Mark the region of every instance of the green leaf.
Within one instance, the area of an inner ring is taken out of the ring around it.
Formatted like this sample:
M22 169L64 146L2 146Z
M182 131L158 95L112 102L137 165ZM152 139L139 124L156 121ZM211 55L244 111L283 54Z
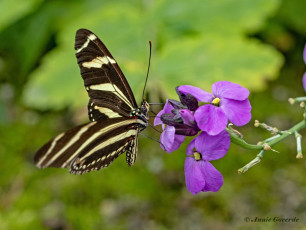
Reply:
M188 1L179 1L157 1L148 5L132 5L124 2L118 3L96 4L95 9L85 11L63 26L58 38L58 47L50 54L45 57L41 66L32 75L33 79L28 85L24 95L24 100L26 104L39 107L60 108L66 105L84 106L88 99L82 88L81 78L77 67L73 49L75 31L80 28L88 28L98 35L109 49L122 69L135 94L136 100L140 99L145 78L148 54L147 40L152 40L153 46L152 66L147 89L151 92L153 99L156 95L175 96L174 87L183 84L196 85L210 91L211 84L216 81L225 80L236 82L252 90L260 90L264 88L264 79L274 79L277 75L283 61L281 54L270 46L261 43L253 38L247 38L245 34L257 31L263 24L266 18L276 10L279 0L247 0L243 1L233 0L204 1L200 2L194 0Z
M20 95L23 87L33 69L39 65L41 57L50 49L55 45L54 36L56 32L58 23L55 23L56 20L64 19L70 13L66 9L64 17L62 14L65 8L69 8L69 4L65 2L52 1L48 1L43 4L34 12L9 26L0 32L0 50L1 58L3 61L3 68L0 68L0 79L6 81L13 85L16 91L17 99Z
M296 30L304 35L306 35L306 25L305 27L306 16L305 12L306 6L306 1L304 0L283 0L278 15L283 23L288 26L295 29Z
M268 1L263 0L253 1L220 0L218 1L205 1L195 7L195 1L186 1L175 2L169 1L160 7L164 10L163 19L166 23L163 29L164 39L164 44L160 53L155 73L157 77L155 82L161 86L166 93L170 89L182 84L189 84L198 86L210 91L211 86L215 81L226 80L236 82L252 90L260 90L264 88L264 79L275 79L283 62L283 58L279 52L271 47L261 43L255 39L247 38L245 34L256 31L263 25L265 17L275 11L279 1L272 0ZM175 96L174 89L167 96Z
M46 57L47 61L33 73L32 79L34 82L30 81L29 87L25 90L24 98L29 105L43 109L59 109L66 106L73 106L82 104L86 106L86 92L83 88L83 84L75 58L73 48L66 50L62 49L57 49L49 53Z
M0 31L7 26L11 24L21 18L25 15L34 10L42 1L43 0L26 0L28 1L20 0L1 0L0 3L1 14L0 15Z
M160 76L164 75L162 85L174 87L180 84L192 84L210 91L211 86L214 82L224 80L232 81L240 84L252 90L258 90L263 88L263 80L268 78L272 79L276 77L276 74L282 63L282 59L278 52L272 48L259 42L254 39L248 39L236 36L228 37L226 42L223 36L207 35L195 38L190 38L169 44L159 58L157 75ZM181 47L188 47L188 49L184 49ZM180 79L179 84L176 79Z
M205 0L200 2L196 0L180 1L171 0L169 1L163 1L159 6L157 14L160 19L170 28L179 31L195 31L206 34L214 33L219 34L242 34L248 31L253 31L259 29L263 24L266 17L273 12L274 12L279 4L279 0L255 0L257 1L247 0L242 1L236 0L221 0L213 1Z

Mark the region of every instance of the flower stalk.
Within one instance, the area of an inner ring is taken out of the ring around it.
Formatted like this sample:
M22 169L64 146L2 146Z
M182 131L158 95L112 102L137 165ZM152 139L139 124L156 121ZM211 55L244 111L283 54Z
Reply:
M272 127L264 123L261 123L257 120L255 120L254 126L257 127L259 127L267 130L268 131L269 131L273 134L271 135L281 134L281 133L276 127Z
M247 170L260 162L262 158L265 151L267 145L271 147L277 144L294 133L297 141L297 156L296 156L298 159L303 158L301 146L301 135L297 133L300 129L306 128L306 120L304 119L286 131L279 131L278 134L261 142L257 145L250 144L245 141L238 136L238 135L227 128L227 132L229 132L231 138L231 142L249 150L261 150L261 151L256 157L256 158L240 169L238 171L239 174L241 174L247 171Z
M296 98L289 98L288 100L290 104L293 104L297 102L305 102L306 101L306 97L298 97Z
M240 138L241 137L236 134L236 133L232 131L228 128L226 128L227 131L230 135L231 142L240 146L246 149L251 150L262 150L264 147L264 145L255 145L247 143L246 141Z
M264 141L261 142L263 143L268 143L271 147L275 145L294 133L296 131L298 131L304 128L306 128L306 121L304 120L301 121L294 126L289 129L290 130L284 131L280 131L281 134L279 134L267 139ZM226 129L229 133L231 138L231 142L240 146L246 149L251 150L260 150L264 149L265 144L256 145L250 144L246 142L246 141L242 139L235 133L230 130L231 129L226 128Z
M265 151L266 150L262 150L253 160L243 167L238 170L238 174L240 174L245 173L248 169L261 162L261 160Z
M295 136L297 144L297 153L296 158L299 159L303 158L301 143L301 141L302 135L300 134L296 131L295 132Z
M281 134L277 134L277 135L271 137L264 140L264 141L262 142L267 143L281 136L279 135Z

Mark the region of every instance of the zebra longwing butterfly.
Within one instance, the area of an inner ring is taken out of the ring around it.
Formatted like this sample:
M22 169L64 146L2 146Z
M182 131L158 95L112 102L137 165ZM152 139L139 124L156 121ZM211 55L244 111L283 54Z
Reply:
M126 151L126 160L128 165L132 166L136 160L138 148L138 133L147 127L149 118L148 115L149 105L144 99L139 107L138 107L131 89L126 79L114 58L99 38L93 33L86 29L79 29L76 34L75 45L76 55L85 87L89 95L88 112L90 123L73 128L55 137L38 150L34 158L36 166L40 168L53 167L70 168L70 173L81 174L106 167L119 156Z

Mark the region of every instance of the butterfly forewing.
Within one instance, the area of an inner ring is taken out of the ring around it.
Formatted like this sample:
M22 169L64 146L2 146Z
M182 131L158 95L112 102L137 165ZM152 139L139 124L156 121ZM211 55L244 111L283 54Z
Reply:
M88 106L89 117L91 121L94 121L102 118L103 119L122 116L126 117L129 116L130 111L138 107L137 106L135 99L128 83L117 63L106 47L97 36L88 30L84 29L77 30L75 44L76 55L84 82L85 87L88 92L90 99Z

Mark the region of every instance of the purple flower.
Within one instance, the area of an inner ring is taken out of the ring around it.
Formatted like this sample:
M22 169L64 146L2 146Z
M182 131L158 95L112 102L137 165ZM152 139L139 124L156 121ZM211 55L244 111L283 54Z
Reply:
M162 124L163 131L160 137L161 147L169 153L178 149L185 139L185 136L193 136L197 134L199 130L197 126L192 112L185 106L181 103L177 101L173 100L167 100L165 105L163 109L158 113L154 121L154 126Z
M304 73L302 81L303 83L304 90L306 91L306 73Z
M302 81L303 83L304 90L306 91L306 73L304 73ZM303 54L303 58L306 65L306 43L304 49Z
M175 132L175 128L172 126L165 126L165 125L161 119L162 115L165 114L171 114L171 111L174 109L172 105L167 100L163 109L157 114L155 119L154 122L154 126L162 124L163 131L160 137L161 147L163 149L169 153L173 151L177 150L184 141L185 137L180 135L176 135Z
M178 91L185 95L190 94L199 101L210 103L201 106L195 111L194 116L196 122L199 128L204 131L211 135L216 135L223 131L226 127L228 120L237 126L241 126L246 124L250 121L251 117L251 106L249 100L248 101L249 92L247 89L237 84L226 81L220 81L213 84L212 89L213 94L206 92L199 88L193 86L187 85L179 86Z
M192 95L188 94L183 94L179 92L176 87L176 91L180 98L181 102L174 100L167 100L165 105L163 109L158 113L154 121L154 126L162 124L163 131L160 137L161 147L169 153L178 149L185 139L185 136L193 136L197 134L199 130L194 118L194 112L198 107L198 102Z
M164 108L156 115L156 116L154 120L154 126L158 125L163 124L162 119L161 121L161 117L163 114L172 113L170 112L174 109L172 105L170 104L169 103L167 98Z
M185 140L185 136L183 135L176 135L175 132L175 127L167 125L164 129L163 127L163 131L160 137L161 147L164 150L169 153L170 153L173 151L177 150L184 141Z
M211 136L203 132L199 136L192 140L187 149L187 154L188 156L185 161L185 178L187 189L194 195L202 191L204 192L209 191L217 192L223 184L223 175L208 161L220 159L227 153L230 145L230 137L227 131L224 131L215 136Z
M303 58L306 65L306 43L304 49L303 54Z

